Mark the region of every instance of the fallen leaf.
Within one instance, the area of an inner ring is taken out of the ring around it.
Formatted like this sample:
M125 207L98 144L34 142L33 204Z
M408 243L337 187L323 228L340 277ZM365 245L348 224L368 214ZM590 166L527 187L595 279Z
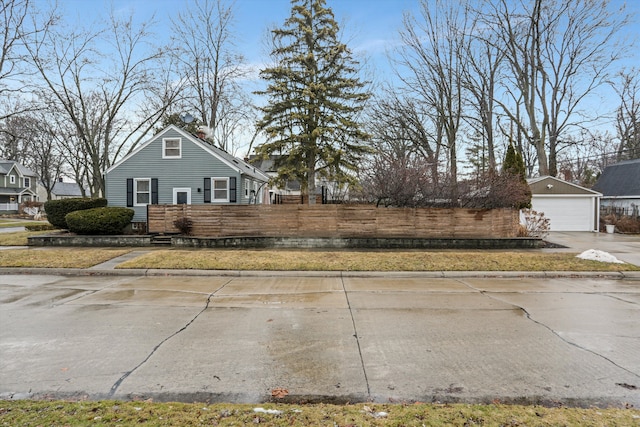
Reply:
M278 399L282 399L283 398L289 394L289 391L286 389L282 388L278 387L280 388L275 388L271 391L272 397L274 397Z

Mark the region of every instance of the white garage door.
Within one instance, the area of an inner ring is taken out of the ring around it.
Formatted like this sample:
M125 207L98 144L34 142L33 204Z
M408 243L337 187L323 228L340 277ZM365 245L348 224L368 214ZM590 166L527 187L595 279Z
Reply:
M585 198L555 198L532 196L532 209L538 212L544 212L546 217L550 219L550 231L594 231L594 210L591 197Z

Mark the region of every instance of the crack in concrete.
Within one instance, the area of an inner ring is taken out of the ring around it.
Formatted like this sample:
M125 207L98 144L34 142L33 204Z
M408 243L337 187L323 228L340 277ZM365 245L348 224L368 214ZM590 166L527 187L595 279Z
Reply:
M462 280L459 281L472 289L487 297L499 302L510 305L522 311L525 315L527 319L546 329L565 343L581 350L592 354L610 363L620 369L636 377L640 378L640 374L625 368L606 356L595 351L587 348L579 344L566 339L552 328L541 321L537 320L523 307L511 302L505 301L495 296L489 291L478 289Z
M355 320L350 302L349 297L344 281L344 277L341 276L340 278L343 289L347 303L352 322L354 332L354 336L356 339L361 365L365 381L367 392L367 400L371 400L371 395L370 386L363 357L360 341Z
M214 296L217 293L229 284L234 279L230 279L217 289L209 294L204 307L188 322L184 326L167 337L154 347L144 360L143 360L136 366L132 369L124 373L112 386L107 396L110 398L114 396L116 392L123 382L133 373L147 362L163 344L187 329L192 324L196 321L198 317L208 309L211 300Z
M567 344L575 347L583 351L585 351L603 359L620 369L630 374L640 378L640 374L632 371L631 370L620 365L611 359L602 354L599 353L594 350L589 349L579 344L566 339L552 328L549 326L533 318L529 312L523 307L518 306L514 305L524 312L527 318L533 322L541 326L549 331L561 340Z

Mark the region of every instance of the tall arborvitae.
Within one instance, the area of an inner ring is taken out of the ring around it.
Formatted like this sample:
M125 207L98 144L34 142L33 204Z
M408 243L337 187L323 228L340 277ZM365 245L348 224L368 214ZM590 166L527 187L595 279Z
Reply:
M365 141L369 138L358 123L359 115L370 95L364 88L365 84L357 77L358 65L347 46L338 39L339 29L331 9L325 6L325 0L292 0L291 14L282 27L272 30L272 57L274 65L261 71L261 77L269 83L266 89L257 93L268 96L268 104L261 109L264 115L257 126L267 134L267 142L257 147L257 154L265 157L274 154L280 155L276 161L279 181L299 180L305 193L315 195L316 174L327 180L343 184L352 182L363 154L369 152ZM315 203L315 197L309 197L309 204Z
M514 187L508 186L512 190L506 192L505 196L509 198L510 204L517 209L531 208L531 199L532 195L526 180L526 167L521 153L516 150L511 142L506 153L502 168L502 184L506 183L512 180L518 180L520 184Z
M522 156L514 147L511 142L508 147L506 152L505 157L502 168L503 172L508 172L514 175L518 175L522 180L526 182L526 169L524 161Z

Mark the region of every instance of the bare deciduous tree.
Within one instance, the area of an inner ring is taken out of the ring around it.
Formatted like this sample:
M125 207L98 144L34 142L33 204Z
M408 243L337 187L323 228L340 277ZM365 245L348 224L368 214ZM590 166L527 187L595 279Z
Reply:
M397 159L410 154L414 154L425 159L431 179L437 184L439 177L439 165L442 145L438 144L438 140L431 127L431 118L428 112L424 110L424 104L408 97L401 97L391 89L385 92L384 98L378 98L373 102L370 110L369 131L372 136L374 145L377 151L384 150L390 150Z
M465 65L462 61L463 37L466 31L468 9L464 6L439 0L434 2L423 1L421 3L421 16L417 18L407 14L404 18L404 24L400 34L404 44L400 53L401 57L400 65L408 71L408 76L401 76L406 89L424 104L426 109L431 112L434 132L438 144L447 149L448 173L453 200L457 199L457 181L458 177L457 142L464 112L463 97L463 69Z
M150 45L151 35L148 30L151 22L135 27L131 17L119 20L113 14L105 28L84 30L78 27L66 28L59 26L47 27L45 32L25 36L25 44L32 64L44 82L38 93L48 109L62 115L73 124L79 157L87 162L82 166L88 176L88 183L92 197L104 194L104 171L117 159L135 147L155 125L180 90L166 76L168 71L158 63L164 52Z
M482 27L481 12L476 10L469 14L469 28L468 33L464 35L465 43L461 51L462 59L468 66L461 68L463 85L467 92L466 101L467 107L471 112L466 115L467 120L481 138L482 155L486 155L489 173L495 172L497 167L495 148L495 119L496 115L495 98L499 82L499 73L504 55L501 49L497 48L492 40L493 34L487 29Z
M640 70L636 69L632 69L628 71L623 71L618 74L618 82L614 87L620 99L620 105L617 110L616 119L616 129L618 134L619 142L617 153L617 160L633 159L640 158Z
M29 111L34 108L33 104L24 102L19 99L20 95L25 92L30 83L29 78L33 73L26 60L27 53L24 48L25 38L36 36L54 23L57 18L54 10L39 12L42 18L35 26L28 19L31 9L35 7L30 0L3 0L0 4L0 42L2 46L0 53L0 120Z
M198 119L209 127L213 133L209 136L217 146L227 151L235 151L234 139L248 123L252 122L250 102L237 81L246 73L243 56L236 52L234 42L233 17L233 8L223 0L195 0L186 11L179 12L173 23L176 32L173 38L175 58L179 61L180 73L185 82L184 95L185 108L194 109Z
M504 111L527 138L528 142L535 147L540 175L557 175L557 153L572 142L567 136L568 131L580 129L596 117L587 115L581 108L598 87L605 83L612 64L619 58L624 49L616 43L615 37L628 20L623 7L617 11L610 10L608 0L537 0L514 2L506 0L486 1L484 16L488 27L494 29L496 35L495 46L501 48L509 66L505 71L504 76L510 88L505 94L511 94L511 100L501 99L499 103ZM523 106L523 116L515 114L514 103Z

